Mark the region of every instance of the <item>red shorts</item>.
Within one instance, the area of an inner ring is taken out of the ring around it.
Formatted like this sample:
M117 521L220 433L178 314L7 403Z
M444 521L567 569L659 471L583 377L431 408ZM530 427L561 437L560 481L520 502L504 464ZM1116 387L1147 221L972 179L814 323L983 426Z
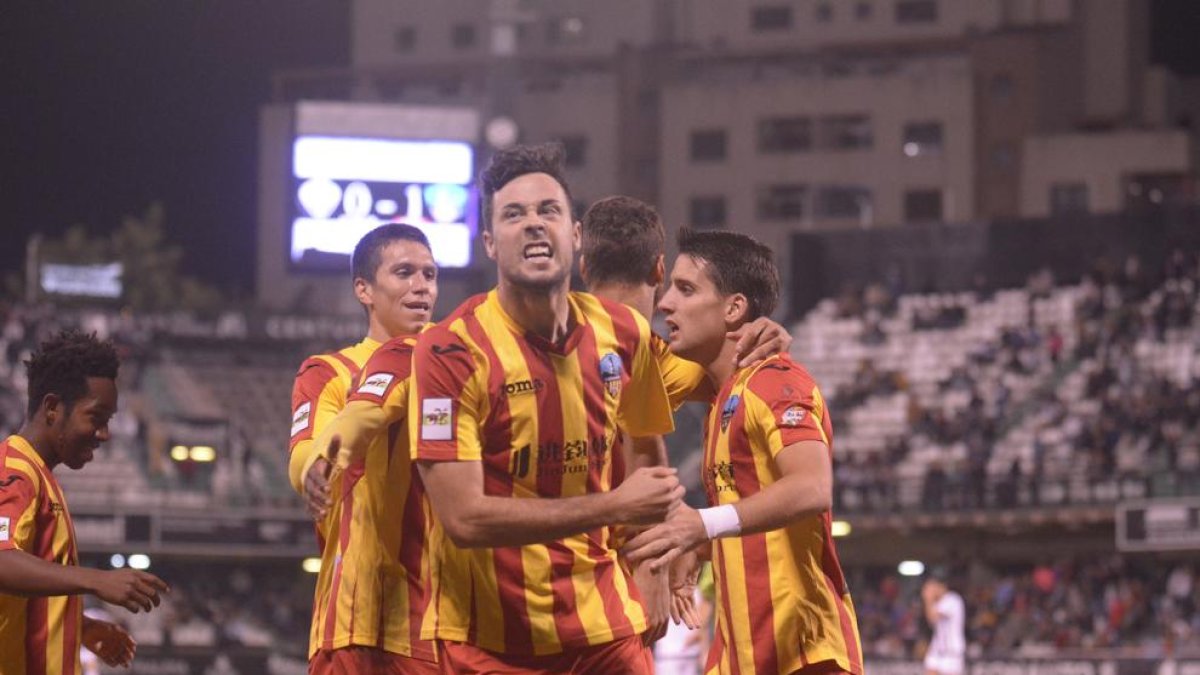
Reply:
M542 655L509 655L492 652L469 644L438 641L442 672L447 675L547 675L567 673L574 675L654 675L653 653L643 643L640 634L607 643L569 650L561 653Z
M440 675L441 671L437 663L421 660L373 647L351 645L347 647L331 650L319 649L309 661L309 675L371 675L376 673L391 675Z

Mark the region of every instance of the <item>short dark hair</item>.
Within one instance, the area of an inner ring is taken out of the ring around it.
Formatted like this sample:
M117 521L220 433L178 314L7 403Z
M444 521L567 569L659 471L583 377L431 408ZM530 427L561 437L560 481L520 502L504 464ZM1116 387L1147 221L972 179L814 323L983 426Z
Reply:
M28 377L28 417L32 419L47 394L55 394L62 400L68 409L88 392L87 379L94 377L116 379L120 362L111 340L100 341L94 333L84 333L77 329L66 329L40 344L38 348L25 363Z
M678 235L679 254L691 256L706 263L705 270L722 295L743 294L749 301L748 321L770 315L777 305L780 288L780 280L771 249L748 235L726 230L713 230L697 231L682 227Z
M482 214L485 229L490 230L493 210L493 195L514 179L527 174L538 173L548 174L558 182L566 195L568 212L573 218L571 194L565 175L564 161L565 151L563 144L557 141L531 145L518 145L495 152L488 165L480 174L479 181L482 192Z
M611 196L597 201L587 210L582 219L582 254L586 261L584 280L589 284L613 282L642 283L649 278L659 257L665 250L665 231L659 215L653 206L637 199L625 196Z
M383 248L395 241L403 240L416 242L431 250L430 244L425 234L417 227L404 223L386 223L375 228L362 237L356 245L352 255L352 274L354 279L360 278L374 283L376 272L381 262Z

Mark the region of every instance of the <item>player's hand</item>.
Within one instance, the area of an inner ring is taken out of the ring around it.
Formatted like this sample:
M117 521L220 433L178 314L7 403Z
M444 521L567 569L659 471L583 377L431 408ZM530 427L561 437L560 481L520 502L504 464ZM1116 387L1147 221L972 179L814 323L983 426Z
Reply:
M667 571L651 571L648 565L641 565L634 569L633 579L639 590L647 618L647 629L642 635L643 642L648 648L665 635L672 615L671 606L672 599Z
M751 366L775 354L787 352L792 342L792 337L784 327L767 317L760 317L726 334L727 339L736 341L735 363L738 368Z
M694 600L700 569L699 558L694 550L690 550L677 557L669 566L669 583L672 601L671 608L671 617L676 624L682 623L692 630L698 628L701 622Z
M320 521L325 517L331 505L329 494L329 480L340 446L340 437L334 436L322 456L318 457L310 467L305 477L304 486L307 511L315 520Z
M150 611L161 603L160 593L170 592L168 585L156 576L146 572L126 568L109 571L97 571L93 584L93 594L106 602L121 606L131 612Z
M125 629L116 624L91 618L85 615L83 619L82 632L82 640L83 646L100 658L105 664L111 667L129 667L136 653L136 642Z
M671 513L667 520L638 535L628 542L623 550L630 563L637 564L647 561L652 570L663 569L681 555L690 551L699 544L707 540L707 533L698 512L687 505L682 505Z
M612 492L618 503L614 513L614 522L620 524L649 524L662 522L670 512L681 504L685 489L679 482L674 468L662 467L644 467L638 469L631 474Z

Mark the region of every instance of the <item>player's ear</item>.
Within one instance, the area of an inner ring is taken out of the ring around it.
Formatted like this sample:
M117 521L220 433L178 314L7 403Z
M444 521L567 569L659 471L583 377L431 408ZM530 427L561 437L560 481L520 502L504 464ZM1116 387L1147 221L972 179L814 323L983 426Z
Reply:
M749 305L747 297L740 293L734 293L726 298L725 309L725 322L730 325L739 325L746 322L749 316Z
M371 306L373 302L372 297L372 288L370 283L361 277L355 277L353 284L355 295L361 304L367 307Z
M658 254L649 279L647 279L647 283L656 287L661 286L666 278L665 267L665 258L664 254Z
M572 234L573 238L573 252L578 253L581 249L582 231L581 222L577 220L574 222Z
M490 228L488 228L483 230L482 237L486 255L491 260L496 260L495 244L492 232Z

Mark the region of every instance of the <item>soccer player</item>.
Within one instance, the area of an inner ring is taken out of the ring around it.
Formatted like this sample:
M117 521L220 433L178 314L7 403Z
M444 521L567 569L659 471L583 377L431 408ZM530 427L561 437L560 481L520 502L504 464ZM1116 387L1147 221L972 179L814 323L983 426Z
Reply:
M933 628L933 635L924 659L925 675L962 675L965 670L965 606L962 596L948 588L942 571L933 571L923 585L921 593L926 618Z
M160 593L168 590L166 583L150 573L128 569L103 571L79 567L72 522L61 488L52 472L61 463L76 471L92 460L95 448L109 439L108 422L117 409L116 377L120 362L111 344L69 329L41 344L28 362L28 417L19 431L0 443L0 675L41 675L80 671L80 646L86 647L110 666L130 665L136 646L130 635L118 625L84 616L81 594L90 594L133 612L149 611L160 603Z
M853 605L838 560L831 533L831 423L818 387L804 368L781 354L748 368L735 368L726 332L746 321L769 314L777 303L779 279L770 250L748 236L726 231L693 232L684 230L679 235L679 254L659 308L666 316L671 351L703 365L718 393L706 422L702 476L710 507L698 511L682 505L667 521L631 539L626 550L631 561L654 559L654 566L663 566L682 553L707 548L713 560L716 589L716 632L705 671L711 673L864 673Z
M666 433L673 426L646 319L628 307L569 290L570 270L581 239L562 171L561 146L520 146L497 153L481 176L485 252L498 265L498 287L468 300L446 319L420 335L414 353L408 420L415 458L436 517L431 535L433 596L421 636L436 639L445 672L650 673L653 667L650 652L640 639L647 620L612 541L610 526L659 522L684 494L671 468L639 468L614 488L612 476L624 474L622 457L611 450L621 428L636 436Z
M429 321L437 294L437 271L428 241L420 230L407 224L385 224L371 231L357 244L352 259L355 293L368 316L368 333L362 342L334 353L311 357L301 366L294 388L289 478L317 520L322 549L322 564L318 575L309 647L310 673L437 672L434 645L419 638L418 631L426 597L401 544L404 527L425 527L419 516L409 516L409 504L422 504L410 478L409 462L389 462L392 452L407 452L407 430L401 426L395 434L373 437L360 460L329 483L330 461L315 440L345 405L362 367L384 342L398 335L414 335ZM384 392L380 378L368 377L360 384L359 393Z
M628 196L612 196L596 201L585 213L581 222L580 273L590 292L602 298L626 304L651 320L665 277L665 230L658 213L650 204ZM651 345L659 364L672 405L677 406L685 397L706 402L714 395L702 367L672 354L664 340L652 333ZM792 339L783 327L764 316L741 326L726 337L737 342L735 352L743 367L788 349ZM634 569L634 578L650 620L650 628L643 634L648 643L666 634L669 613L673 606L666 572L652 572L648 566L640 565ZM644 466L668 466L666 448L660 436L623 439L626 462L635 469ZM677 586L682 602L691 603L693 589ZM618 484L623 477L614 475L613 483Z

